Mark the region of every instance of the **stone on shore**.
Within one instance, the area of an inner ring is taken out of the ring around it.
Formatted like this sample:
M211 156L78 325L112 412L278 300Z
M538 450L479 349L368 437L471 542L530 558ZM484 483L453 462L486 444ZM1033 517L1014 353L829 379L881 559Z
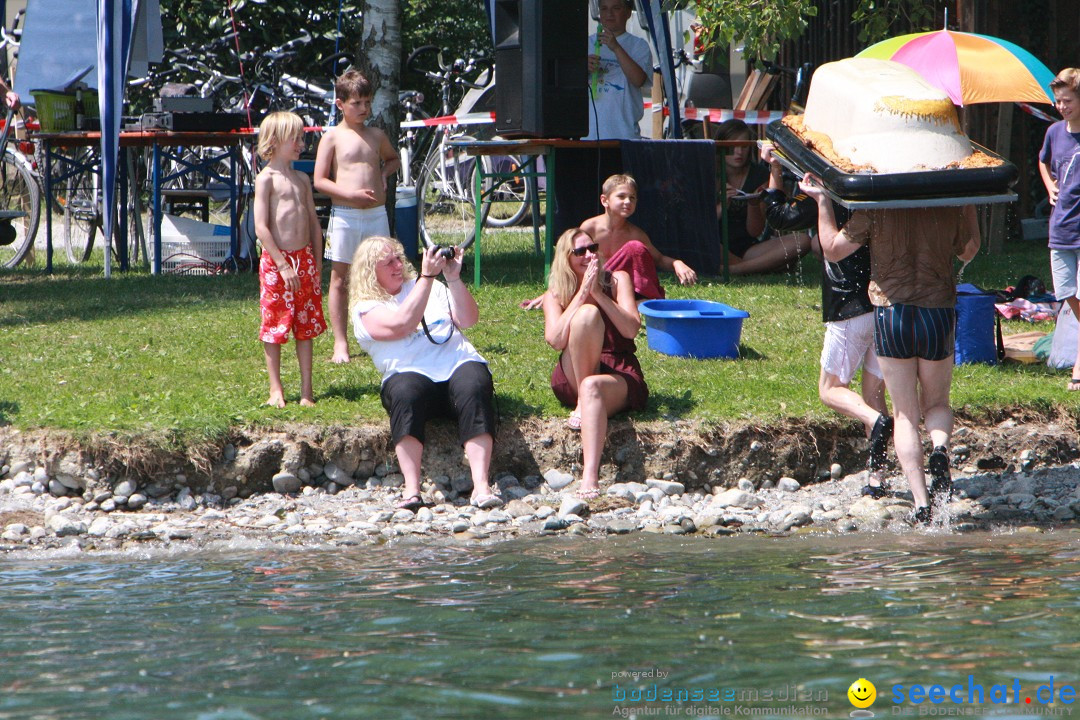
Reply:
M784 492L793 493L797 491L801 488L801 484L793 478L789 477L783 477L778 480L776 487L779 490Z
M282 472L272 476L272 484L275 491L281 494L289 494L298 492L301 487L301 481L297 476L289 472Z
M656 479L647 479L645 485L649 488L654 488L659 490L665 495L682 495L685 491L685 486L681 483L672 481Z
M754 495L745 491L735 488L733 488L713 497L712 504L714 507L721 508L734 507L751 509L752 508L760 507L764 504L761 499Z
M86 534L87 530L86 523L63 514L58 513L51 516L48 520L48 528L58 537Z
M570 515L579 515L588 508L588 502L574 496L567 496L561 502L558 514L559 518L565 518Z
M560 471L556 469L549 469L542 474L549 488L556 491L560 490L571 484L574 480L574 476L568 473Z

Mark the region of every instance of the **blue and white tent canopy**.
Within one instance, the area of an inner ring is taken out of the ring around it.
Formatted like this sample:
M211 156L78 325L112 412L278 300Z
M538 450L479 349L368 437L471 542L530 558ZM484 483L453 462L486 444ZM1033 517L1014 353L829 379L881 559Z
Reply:
M79 79L98 90L101 137L102 183L106 211L104 215L104 237L110 238L116 216L116 199L119 135L126 79L129 74L140 76L146 73L149 62L158 62L162 59L163 45L159 0L29 0L20 52L20 65L15 81L15 91L29 101L31 90L40 88L62 90ZM111 256L108 242L106 248L106 275L110 270Z

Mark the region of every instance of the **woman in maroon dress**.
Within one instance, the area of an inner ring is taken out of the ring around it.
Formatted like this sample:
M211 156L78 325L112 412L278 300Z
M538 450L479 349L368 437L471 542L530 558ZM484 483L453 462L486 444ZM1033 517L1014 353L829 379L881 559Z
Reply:
M635 300L632 280L625 271L605 272L596 241L588 233L577 227L562 233L556 247L547 290L543 298L546 342L562 354L552 373L551 386L556 396L565 406L574 408L567 422L569 427L581 431L584 466L578 496L587 499L599 495L599 466L606 435L608 418L620 411L642 409L646 404L648 392L635 352L634 338L640 329L640 319Z

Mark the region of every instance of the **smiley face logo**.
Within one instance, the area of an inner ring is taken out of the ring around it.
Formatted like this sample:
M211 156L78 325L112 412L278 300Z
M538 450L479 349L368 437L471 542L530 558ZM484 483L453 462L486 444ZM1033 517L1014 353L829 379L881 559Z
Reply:
M864 678L860 678L848 688L848 696L849 700L854 707L862 709L867 708L873 704L876 698L876 688L872 683Z

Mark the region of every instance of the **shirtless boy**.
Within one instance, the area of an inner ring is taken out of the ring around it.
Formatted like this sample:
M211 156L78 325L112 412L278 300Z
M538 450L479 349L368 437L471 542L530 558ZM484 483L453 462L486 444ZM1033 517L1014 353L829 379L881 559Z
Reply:
M600 254L606 259L605 268L610 271L627 270L633 279L636 294L642 299L663 298L663 291L655 277L655 269L672 270L682 285L694 285L697 280L696 272L680 260L664 255L653 245L644 231L629 221L629 217L635 212L637 201L637 183L631 175L617 174L606 179L602 189L601 204L606 212L582 222L581 227L594 238L600 248ZM639 244L646 251L654 266L652 279L634 273L635 257L641 254ZM651 280L656 282L655 289L651 288Z
M647 234L627 219L636 211L637 197L637 182L629 174L616 174L607 178L602 186L601 203L606 212L582 222L581 229L591 235L599 246L599 253L604 259L604 268L610 272L625 271L631 276L637 301L666 297L657 274L657 268L673 271L682 285L694 285L697 280L696 272L683 262L662 254L650 241ZM541 306L544 295L520 303L520 307L530 310Z
M280 375L280 351L291 330L296 341L296 350L301 376L301 405L315 405L312 386L312 339L325 331L321 293L322 237L310 183L305 175L291 167L304 148L303 119L291 112L275 112L266 117L260 126L258 153L267 164L257 177L255 183L254 216L256 233L263 249L259 268L261 317L260 338L263 342L270 385L269 405L280 408L285 402Z
M332 198L333 208L327 231L326 259L332 261L329 294L330 323L334 338L333 363L349 362L347 322L348 275L353 255L360 242L369 236L389 236L389 227L385 206L388 177L399 169L400 161L386 134L382 130L364 125L371 114L373 90L369 82L358 70L350 69L336 80L336 105L342 114L342 122L323 135L318 148L314 172L314 184L316 189Z

